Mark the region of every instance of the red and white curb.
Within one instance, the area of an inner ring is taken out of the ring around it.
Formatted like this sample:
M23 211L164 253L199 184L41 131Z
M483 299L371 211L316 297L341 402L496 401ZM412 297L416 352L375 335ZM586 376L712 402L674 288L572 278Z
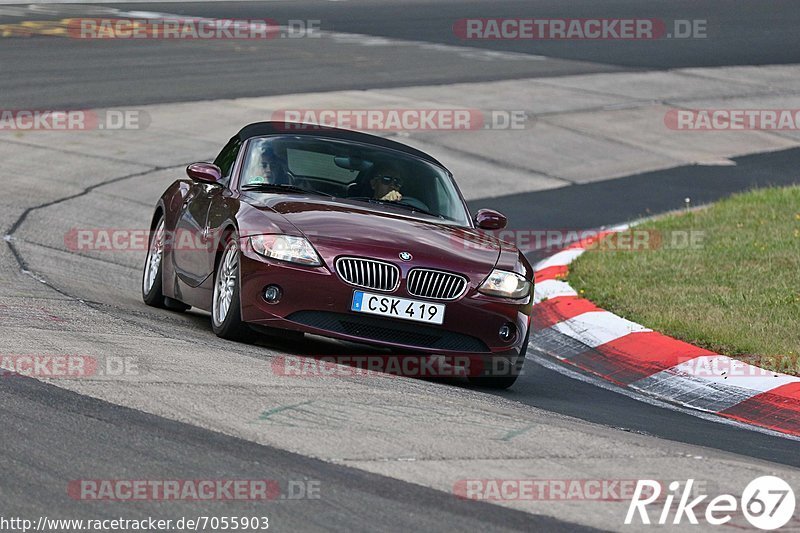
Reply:
M671 338L597 307L587 299L583 298L563 279L568 272L568 266L593 243L609 234L627 227L617 227L576 243L535 265L535 283L532 319L531 345L545 354L618 385L661 400L786 434L800 437L800 378L763 369Z

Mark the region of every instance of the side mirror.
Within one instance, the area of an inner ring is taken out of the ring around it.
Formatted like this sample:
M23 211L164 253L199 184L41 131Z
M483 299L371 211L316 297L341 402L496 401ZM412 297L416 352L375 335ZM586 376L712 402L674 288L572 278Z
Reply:
M489 209L480 209L475 216L475 221L478 228L489 230L499 230L506 227L508 220L504 215L496 211Z
M201 162L199 163L194 163L189 165L186 170L188 176L194 180L204 182L217 184L221 179L222 175L220 168L215 165L208 163Z

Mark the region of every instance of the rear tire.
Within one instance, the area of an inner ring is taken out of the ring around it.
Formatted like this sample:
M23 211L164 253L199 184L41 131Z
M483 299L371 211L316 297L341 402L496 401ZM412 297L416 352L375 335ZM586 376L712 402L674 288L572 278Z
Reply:
M165 221L162 215L150 236L148 244L148 251L143 270L142 285L142 296L144 303L150 306L160 308L164 308L164 301L162 277L162 267L164 252L165 230Z
M235 234L229 234L226 239L224 249L217 266L214 279L214 287L212 299L212 328L215 334L221 338L242 342L248 342L254 337L254 333L241 318L240 291L240 266L238 240Z
M184 312L192 307L172 298L167 297L163 295L163 281L162 277L164 254L164 246L166 237L164 216L162 216L157 223L148 243L148 252L143 270L142 287L143 302L152 307L163 308L178 312Z

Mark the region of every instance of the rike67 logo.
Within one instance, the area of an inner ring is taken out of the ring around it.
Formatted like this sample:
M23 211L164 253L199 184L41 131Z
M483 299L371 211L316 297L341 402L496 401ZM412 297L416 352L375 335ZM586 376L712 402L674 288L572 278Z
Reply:
M794 493L790 485L780 478L773 476L762 476L751 481L744 490L740 500L730 494L719 495L710 500L708 495L693 493L694 479L688 479L681 490L681 483L675 480L668 485L669 492L663 496L661 483L654 480L638 480L624 523L629 524L635 523L664 525L670 522L675 525L686 523L697 525L699 517L712 525L721 525L729 523L739 510L753 527L763 530L775 530L786 525L793 517L796 503ZM648 508L652 503L651 509L657 511L654 517Z

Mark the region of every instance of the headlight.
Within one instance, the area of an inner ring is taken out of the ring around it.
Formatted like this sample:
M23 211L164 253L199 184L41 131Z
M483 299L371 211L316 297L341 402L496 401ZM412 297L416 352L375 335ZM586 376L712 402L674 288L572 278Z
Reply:
M479 292L488 295L512 298L521 298L529 295L531 284L522 276L512 272L495 269L481 285L478 289Z
M285 235L259 235L250 237L250 242L252 247L255 252L263 256L278 260L309 266L320 266L322 263L316 251L308 240L302 237L289 236Z

